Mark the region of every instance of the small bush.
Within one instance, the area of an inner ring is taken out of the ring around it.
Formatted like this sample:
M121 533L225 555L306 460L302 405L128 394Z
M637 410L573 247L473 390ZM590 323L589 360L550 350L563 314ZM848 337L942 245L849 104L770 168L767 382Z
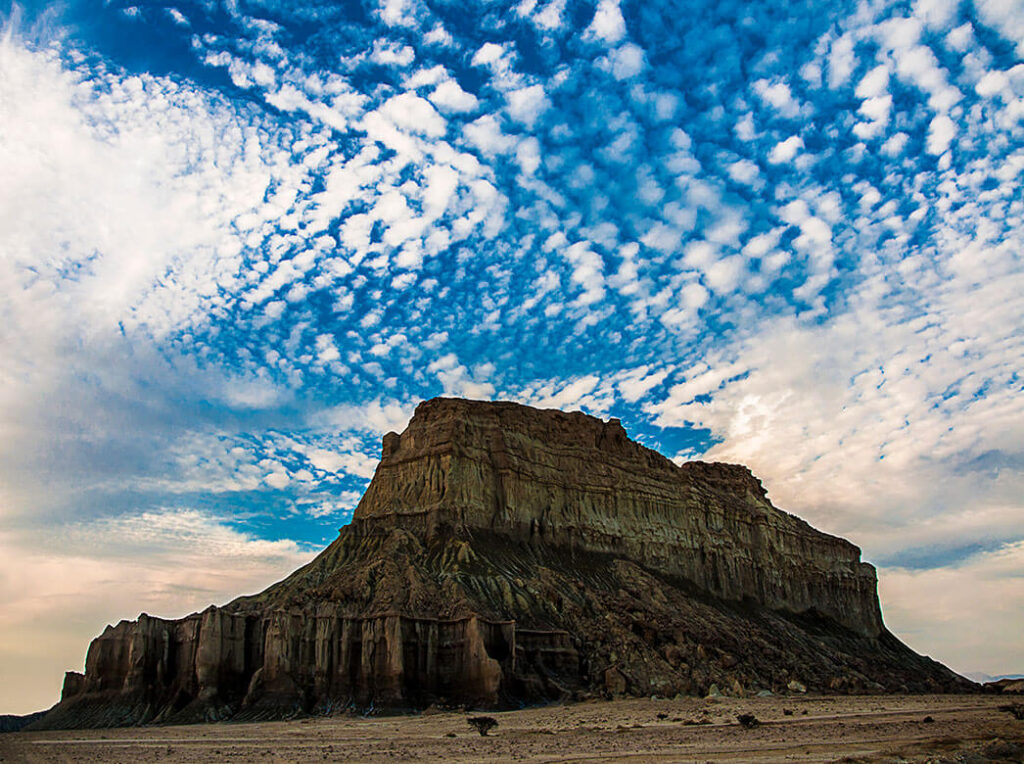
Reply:
M736 717L741 726L748 730L758 726L761 722L752 714L741 714Z
M482 716L478 717L471 717L466 721L477 730L481 736L487 736L489 731L498 725L498 721L491 717Z

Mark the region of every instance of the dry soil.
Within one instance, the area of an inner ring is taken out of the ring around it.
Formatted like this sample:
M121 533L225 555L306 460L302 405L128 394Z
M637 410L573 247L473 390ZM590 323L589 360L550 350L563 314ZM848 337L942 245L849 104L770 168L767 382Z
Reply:
M466 762L501 761L550 762L648 761L665 762L741 761L746 762L926 762L1024 761L1024 723L997 708L1009 702L1005 696L944 696L791 697L597 701L489 714L500 724L485 738L471 728L466 719L476 714L455 711L384 717L345 716L274 722L0 734L0 762L291 762L416 760ZM753 714L761 724L748 730L736 722L739 714Z

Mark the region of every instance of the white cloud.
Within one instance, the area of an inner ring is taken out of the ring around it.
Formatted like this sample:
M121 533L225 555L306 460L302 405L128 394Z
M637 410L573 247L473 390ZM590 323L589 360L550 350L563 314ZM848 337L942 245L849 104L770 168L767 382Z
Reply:
M736 182L744 185L757 186L761 179L758 165L750 160L746 159L740 159L728 165L727 170L730 177Z
M485 379L493 371L493 367L479 367L472 372L459 362L458 357L452 352L432 362L427 369L430 373L436 374L438 380L442 385L445 394L474 399L490 400L494 395L496 387Z
M743 258L737 255L722 258L709 265L704 271L704 276L709 286L716 292L720 294L725 294L733 291L738 287L745 272Z
M319 427L330 427L343 430L367 431L381 436L390 431L402 432L413 414L414 404L393 400L380 399L361 404L348 403L311 413L309 424Z
M454 39L441 23L437 22L423 37L425 43L429 45L438 45L444 47L450 47L454 45Z
M378 39L374 43L370 56L370 60L378 65L405 67L410 66L415 59L415 52L412 47Z
M957 128L954 122L947 116L943 114L939 114L932 119L928 131L926 149L931 155L942 155L950 146L957 133Z
M1019 513L1024 487L1019 473L1009 469L994 476L982 465L1002 452L1009 461L1019 458L1024 406L1007 383L1024 360L1024 345L1005 343L1006 324L994 323L990 311L1017 316L1024 308L1020 297L1010 297L1021 274L977 284L968 272L930 291L926 325L884 288L885 281L869 282L851 302L852 310L818 326L780 319L752 334L732 363L727 357L709 358L710 369L671 389L667 401L649 406L663 425L690 422L709 427L723 441L706 456L748 464L766 483L779 505L796 511L816 525L848 537L877 557L915 546L962 544L964 539L1012 537L1020 532ZM926 264L922 264L914 282L930 285ZM711 402L696 403L694 397L710 393ZM975 398L975 390L986 388L985 398Z
M617 0L600 0L593 19L585 32L585 36L596 38L610 44L617 43L626 33L625 22L618 4Z
M539 408L552 408L565 411L580 410L596 415L604 414L613 402L613 390L610 384L602 384L600 377L593 375L588 375L565 381L549 382L536 388L527 388L512 398L523 403Z
M828 84L830 88L837 89L846 83L856 67L856 56L854 50L855 39L847 33L832 43L828 58Z
M978 94L983 97L988 97L1005 92L1009 86L1009 79L1005 73L1001 71L989 71L975 84L975 89Z
M479 118L463 127L463 133L466 139L486 156L492 156L499 153L503 153L511 149L515 142L513 138L504 134L498 121L493 115L488 114Z
M560 28L563 24L562 14L564 13L566 0L551 0L545 6L538 11L530 15L531 22L540 30L549 32Z
M645 65L645 55L643 49L632 43L626 43L613 50L603 59L599 60L598 64L611 73L616 79L621 80L631 79L640 73Z
M875 67L866 74L862 78L855 91L855 94L858 98L865 99L875 98L888 93L889 75L889 67L883 64Z
M777 164L790 162L805 145L801 137L794 135L778 143L774 146L769 154L768 161L773 164Z
M910 136L903 132L898 132L889 137L881 148L882 153L890 157L898 156L903 150Z
M362 496L360 491L343 491L328 500L319 500L306 504L306 513L310 516L317 519L348 514L354 510Z
M508 92L506 96L509 115L515 120L531 128L542 113L550 108L551 104L542 85L533 85Z
M800 104L793 95L787 81L762 79L754 82L753 87L758 96L768 105L781 115L788 118L796 117L800 112Z
M600 256L590 248L589 242L581 241L566 247L563 251L563 255L573 266L571 277L573 282L581 286L583 291L577 298L577 302L581 305L589 305L602 299L605 294L605 283L603 269L603 262Z
M540 165L540 145L538 140L531 136L519 142L516 148L516 160L524 174L529 175L533 175Z
M445 120L428 101L411 93L402 93L389 99L379 108L379 113L385 117L398 127L408 132L422 134L429 137L440 137L446 132L447 126Z
M947 29L956 18L957 14L957 4L948 0L915 0L913 7L914 15L922 19L927 26L936 30Z
M478 108L479 102L476 96L463 90L455 80L448 79L440 83L430 95L429 98L437 108L446 113L459 113L472 111Z
M375 10L376 15L388 26L411 27L418 25L418 17L420 13L415 0L383 0Z
M661 384L666 378L673 367L666 367L659 370L652 370L646 365L619 374L616 384L623 400L634 403L646 396L653 388Z

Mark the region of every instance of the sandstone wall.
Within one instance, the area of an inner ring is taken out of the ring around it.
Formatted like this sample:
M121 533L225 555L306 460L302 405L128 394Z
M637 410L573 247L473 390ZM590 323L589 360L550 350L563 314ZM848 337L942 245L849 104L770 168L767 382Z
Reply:
M346 617L330 613L274 612L244 615L213 607L175 622L142 614L138 620L110 626L89 646L85 675L68 672L61 701L72 711L76 700L102 699L113 705L130 706L119 723L165 721L182 715L189 721L188 705L195 705L207 717L222 706L227 716L246 709L255 717L268 710L272 716L289 707L297 709L379 705L405 707L426 704L438 697L471 704L497 703L502 678L514 674L516 652L514 623L488 621L474 616L457 620L414 618L395 613L366 617Z

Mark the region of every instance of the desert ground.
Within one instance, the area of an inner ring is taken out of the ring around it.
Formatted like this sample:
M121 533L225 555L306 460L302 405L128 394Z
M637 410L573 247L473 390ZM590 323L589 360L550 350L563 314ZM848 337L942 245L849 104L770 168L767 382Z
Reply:
M786 762L1019 762L1024 760L1024 722L997 708L1010 702L1005 696L983 695L897 696L643 699L589 702L489 713L499 725L483 738L466 721L476 713L446 711L410 716L343 716L260 723L225 723L189 726L13 733L0 736L0 762L176 762L448 761L598 762L607 761L705 762L709 761ZM740 714L753 714L761 724L748 730L736 721Z

